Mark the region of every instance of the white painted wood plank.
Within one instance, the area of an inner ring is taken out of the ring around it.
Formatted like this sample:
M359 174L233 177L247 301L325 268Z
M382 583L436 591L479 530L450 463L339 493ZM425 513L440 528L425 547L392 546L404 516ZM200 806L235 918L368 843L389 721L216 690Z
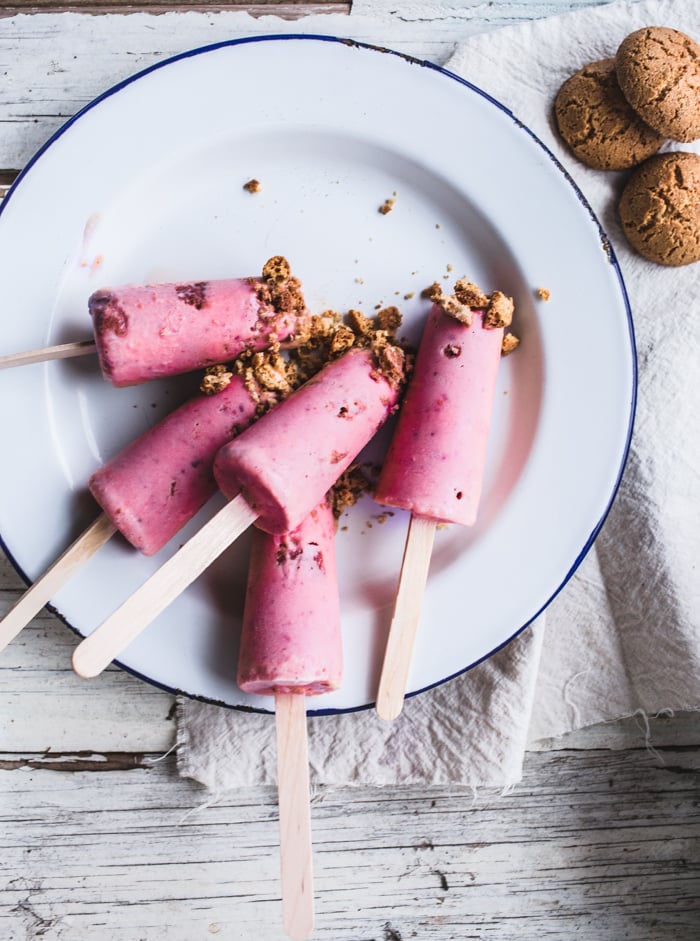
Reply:
M70 659L77 642L76 634L45 610L0 654L0 751L25 753L51 751L137 752L167 750L174 740L174 697L143 682L113 667L96 680L82 681L71 670ZM9 609L24 588L24 584L4 557L0 557L0 615Z
M259 0L250 3L245 0L223 0L217 3L213 0L190 0L186 3L175 0L104 0L11 0L0 7L0 17L21 14L34 14L72 12L101 15L113 13L126 14L145 11L155 13L190 10L195 10L213 13L244 10L254 16L273 15L286 19L293 19L318 13L348 13L351 4L342 0L315 3L304 0Z
M244 13L181 13L113 15L46 14L0 18L0 122L0 169L21 169L44 142L84 105L118 82L140 70L184 50L240 36L292 31L289 22L273 16L251 17ZM440 1L422 5L421 15L415 3L380 3L357 1L351 16L315 16L294 22L293 32L332 32L359 40L392 46L400 51L443 64L458 41L476 33L585 6L600 4L598 0L502 0L497 3ZM384 16L387 25L377 27L377 17Z
M664 766L646 752L530 754L523 784L509 795L476 797L459 789L319 789L312 800L316 881L317 938L332 941L492 938L504 941L540 938L615 939L696 941L700 912L700 812L697 799L700 774L700 749L663 751ZM275 789L244 789L192 814L205 796L199 788L176 779L169 759L152 767L100 774L37 772L27 769L0 771L0 920L9 938L89 939L189 941L216 935L241 941L281 939Z

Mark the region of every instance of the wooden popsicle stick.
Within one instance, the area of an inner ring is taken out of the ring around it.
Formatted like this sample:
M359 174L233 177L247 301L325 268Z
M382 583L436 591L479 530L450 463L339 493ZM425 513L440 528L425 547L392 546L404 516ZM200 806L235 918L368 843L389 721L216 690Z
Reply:
M427 579L435 532L437 524L434 520L411 516L404 552L395 603L382 668L375 710L382 719L393 720L399 715L402 709Z
M92 555L103 546L117 530L107 515L102 512L97 518L78 538L19 599L0 622L0 651L6 647L53 596Z
M106 620L77 646L72 657L73 670L81 677L90 678L98 675L136 637L239 536L258 518L240 493L212 518Z
M314 925L314 904L308 751L305 698L304 694L276 692L275 698L280 836L280 856L284 929L289 937L296 941L304 941L312 932Z
M48 347L41 349L0 356L0 369L9 368L57 359L68 358L96 353L96 345L94 340L82 340Z

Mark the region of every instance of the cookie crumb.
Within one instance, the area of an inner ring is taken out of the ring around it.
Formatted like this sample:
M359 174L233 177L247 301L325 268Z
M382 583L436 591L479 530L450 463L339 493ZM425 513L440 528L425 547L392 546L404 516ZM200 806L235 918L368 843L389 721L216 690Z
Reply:
M376 318L379 329L385 331L389 334L394 334L402 322L402 316L400 310L394 306L390 306L379 310Z
M455 285L455 295L460 302L472 309L482 309L488 306L489 300L488 295L484 294L479 287L468 280L464 278L457 281Z
M280 284L290 279L291 275L291 267L285 256L273 256L267 261L263 267L262 274L263 279L273 283Z
M382 343L379 333L373 347L375 358L379 365L379 369L382 375L391 386L398 389L404 384L411 367L411 362L402 348L386 341Z
M496 290L491 294L487 308L483 319L484 325L490 328L504 328L511 325L514 308L513 300L500 291Z
M252 194L255 194L261 191L261 185L259 180L252 178L247 182L243 185L243 189Z
M502 355L505 356L513 352L520 344L520 339L515 334L509 333L504 335L502 342L501 351Z
M449 295L444 293L441 286L438 282L434 282L427 290L422 293L429 299L447 315L455 319L466 326L470 326L472 322L471 309L469 305L464 303L456 294Z
M349 349L354 345L356 337L352 329L348 325L340 324L332 337L330 347L330 352L332 356L337 356Z
M352 464L339 478L331 491L331 504L334 517L338 519L346 510L355 505L363 494L372 492L374 488L373 482L360 464Z
M484 327L490 329L510 326L514 310L513 300L497 289L490 295L484 294L479 287L464 277L456 282L454 293L449 295L444 293L439 282L435 282L423 291L421 296L430 300L444 312L466 326L472 326L472 311L480 310L484 312L482 322Z
M350 327L358 336L369 336L372 332L373 328L371 319L356 309L350 309L347 315L347 319Z
M200 391L204 394L208 396L216 394L227 388L233 377L233 373L229 371L225 365L218 364L207 368L200 384Z
M269 258L263 267L261 280L257 285L256 295L260 304L260 312L263 319L273 318L280 314L286 314L295 313L299 315L300 325L299 329L303 329L303 323L307 318L307 310L300 280L292 275L290 264L284 256L274 256Z
M536 292L537 296L544 301L549 301L551 297L551 293L549 289L543 287L539 287Z
M396 203L396 199L392 198L387 198L384 202L379 208L379 213L383 215L390 213L393 209Z

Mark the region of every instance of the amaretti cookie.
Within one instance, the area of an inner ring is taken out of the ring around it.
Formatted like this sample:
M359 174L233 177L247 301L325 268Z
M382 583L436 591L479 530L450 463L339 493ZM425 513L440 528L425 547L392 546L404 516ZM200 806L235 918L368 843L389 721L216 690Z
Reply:
M672 28L652 26L637 30L626 37L620 45L616 55L616 71L620 88L632 107L648 124L665 137L682 142L690 142L700 137L700 45L689 36Z
M700 261L700 154L681 152L653 156L633 171L622 193L619 203L619 215L625 233L632 246L647 259L668 266L681 266Z
M564 82L556 97L554 107L557 126L562 137L577 158L590 167L603 170L617 170L631 167L657 152L664 141L663 136L653 129L637 114L624 97L617 81L615 59L608 58L586 65Z

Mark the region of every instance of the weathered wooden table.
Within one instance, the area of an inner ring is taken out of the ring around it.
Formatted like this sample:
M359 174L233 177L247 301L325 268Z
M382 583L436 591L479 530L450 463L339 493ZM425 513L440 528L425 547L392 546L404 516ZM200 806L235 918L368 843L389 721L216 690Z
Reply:
M544 743L527 755L523 782L509 794L483 796L455 788L317 788L313 800L318 938L346 941L569 938L650 941L700 938L700 716L688 715L614 723ZM75 636L45 612L0 657L0 939L186 941L218 936L239 941L281 939L276 794L272 788L249 788L204 807L210 796L199 786L177 778L173 754L174 698L113 668L91 683L80 682L68 668ZM239 9L240 4L189 3L199 13L164 17L108 15L185 8L175 0L150 2L19 0L0 9L0 183L8 185L37 147L84 103L125 75L177 51L218 38L225 15L211 11ZM424 4L423 16L400 16L400 2L386 44L444 63L458 38L504 24L565 11L593 0L555 0L443 3ZM244 9L293 17L316 11L348 13L349 3L247 3ZM24 585L4 557L0 561L0 614L12 604ZM80 19L55 17L56 10L80 11Z

